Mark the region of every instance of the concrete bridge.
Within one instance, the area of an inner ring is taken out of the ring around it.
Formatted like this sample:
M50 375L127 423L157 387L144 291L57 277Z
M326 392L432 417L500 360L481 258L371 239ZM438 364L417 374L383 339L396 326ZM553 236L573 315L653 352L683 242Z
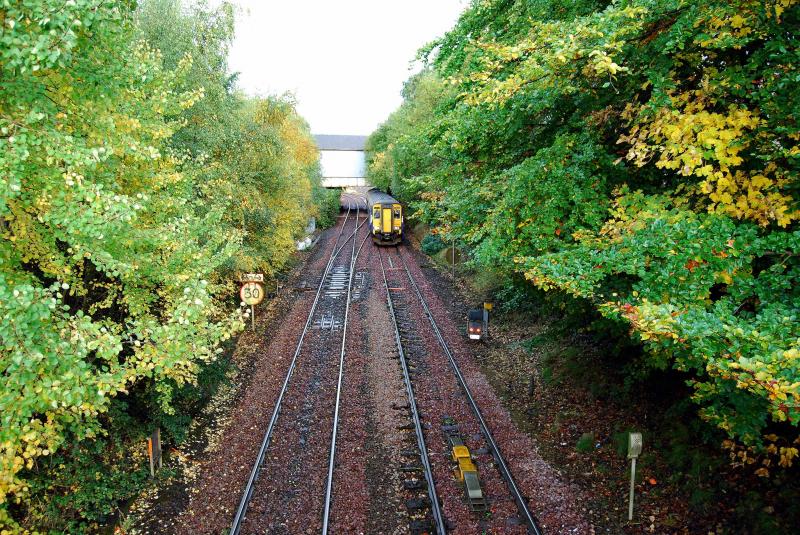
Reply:
M367 136L349 135L313 135L320 151L322 174L322 186L331 188L359 187L368 185L366 179L365 144Z

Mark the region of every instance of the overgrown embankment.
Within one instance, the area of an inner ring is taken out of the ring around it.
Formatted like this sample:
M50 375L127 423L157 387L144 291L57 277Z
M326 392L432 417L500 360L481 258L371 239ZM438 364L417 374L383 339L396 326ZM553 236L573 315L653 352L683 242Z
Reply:
M38 529L53 532L88 532L112 516L119 502L135 494L147 476L139 451L153 428L160 427L166 445L182 439L192 415L225 375L224 362L218 360L222 345L242 327L244 318L232 281L240 271L260 271L271 279L284 268L310 215L332 223L331 209L338 209L320 186L317 151L306 125L288 98L246 98L235 90L235 76L227 71L227 53L233 34L233 7L226 3L212 8L170 0L127 2L85 0L50 2L8 2L0 13L0 230L0 387L0 527L4 533Z
M534 302L541 313L575 314L599 336L636 349L613 355L603 366L628 384L641 385L668 370L695 419L696 435L727 454L743 476L771 480L776 492L790 484L798 455L800 406L800 283L798 185L800 126L795 119L799 93L797 28L800 24L800 8L795 0L715 2L660 1L572 2L492 0L472 3L452 30L420 51L427 67L404 85L404 104L368 139L371 182L389 188L447 243L456 242L476 269L500 280L499 294L511 308ZM531 300L526 287L545 292Z

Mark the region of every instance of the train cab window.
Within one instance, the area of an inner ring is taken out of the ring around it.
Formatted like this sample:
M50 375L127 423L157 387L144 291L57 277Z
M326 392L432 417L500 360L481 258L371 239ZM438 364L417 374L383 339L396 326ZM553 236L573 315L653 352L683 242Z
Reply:
M401 217L401 212L399 208L395 208L394 211L394 216L397 220L398 219Z
M380 219L380 215L381 213L379 208L376 208L374 211L374 216L373 214L374 219Z

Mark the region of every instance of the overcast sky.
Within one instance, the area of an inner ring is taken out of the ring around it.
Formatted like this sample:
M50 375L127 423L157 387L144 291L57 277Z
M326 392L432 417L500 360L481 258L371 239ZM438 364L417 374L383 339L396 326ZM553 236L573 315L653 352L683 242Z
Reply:
M419 48L451 28L468 2L462 0L234 0L242 8L237 18L236 35L230 55L230 70L240 73L239 86L249 94L294 93L299 103L298 110L308 121L314 134L369 134L400 104L402 84L409 76L409 66Z

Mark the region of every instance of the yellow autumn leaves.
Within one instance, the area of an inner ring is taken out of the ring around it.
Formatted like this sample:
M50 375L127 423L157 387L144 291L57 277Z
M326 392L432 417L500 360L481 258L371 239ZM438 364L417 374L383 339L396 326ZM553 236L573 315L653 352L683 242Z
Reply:
M653 110L652 103L631 102L620 117L627 122L627 129L620 129L618 142L628 145L627 159L642 168L654 161L657 167L673 171L682 176L701 179L684 198L699 199L708 211L755 222L762 226L773 224L783 228L800 218L800 213L786 189L791 179L784 168L774 162L774 158L760 158L759 153L781 150L789 157L800 155L800 146L781 144L767 129L761 110L742 104L725 104L720 98L734 83L724 78L716 67L707 67L699 80L684 83L676 71L670 72L669 104ZM601 32L592 22L535 22L526 38L510 45L489 41L476 42L474 49L482 67L461 78L451 78L452 84L468 80L477 87L463 93L462 97L468 105L504 105L518 94L533 90L545 94L556 87L565 93L576 91L585 84L610 86L618 76L638 75L626 66L624 48L632 43L639 46L659 33L643 21L648 11L641 6L603 11L603 23L610 29ZM725 10L701 7L696 24L700 33L706 36L698 41L712 57L720 47L740 48L739 44L730 45L729 40L751 38L766 31L759 18L765 17L780 21L780 15L798 0L778 0L765 6L760 2L744 2ZM693 63L703 59L696 55L677 53L682 61ZM642 93L650 91L649 79L642 87Z
M697 26L703 28L705 37L697 42L705 47L713 48L721 45L725 46L727 40L743 40L754 36L761 37L765 34L763 27L759 20L762 16L781 23L783 13L789 8L796 4L798 0L775 0L769 1L755 0L740 2L726 13L718 13L718 6L708 6L708 12L698 20ZM732 46L737 49L741 49L742 45L737 43Z
M796 458L800 457L800 438L795 439L791 444L774 434L768 434L763 437L767 444L763 451L756 452L753 447L747 447L730 440L723 441L722 446L729 452L729 456L734 465L753 465L757 463L761 465L754 473L760 477L769 477L771 468L776 465L782 468L787 468L792 466Z
M628 117L638 116L639 120L631 126L629 133L621 135L618 142L630 145L626 158L638 166L644 166L654 158L657 167L672 170L681 175L699 177L702 181L694 192L708 197L708 211L754 221L763 226L774 222L783 227L800 218L800 211L794 208L792 198L781 190L788 182L777 165L771 162L758 169L744 168L746 150L751 149L761 123L758 112L732 104L724 112L708 110L714 105L707 88L677 93L671 96L671 106L660 109L648 119L641 119L647 114L643 106L629 104L625 112Z

